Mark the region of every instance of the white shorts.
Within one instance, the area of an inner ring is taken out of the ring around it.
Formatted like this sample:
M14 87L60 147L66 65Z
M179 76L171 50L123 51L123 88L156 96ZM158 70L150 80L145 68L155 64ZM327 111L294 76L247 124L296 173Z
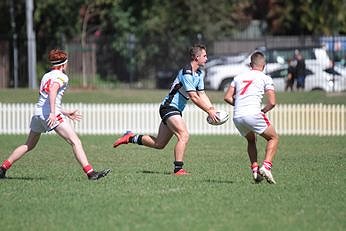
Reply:
M246 136L251 131L258 134L262 134L271 124L269 120L264 113L259 113L259 114L243 116L241 117L233 118L233 121L236 127L242 136Z
M45 116L36 115L32 116L30 127L31 130L35 132L40 133L48 132L54 129L55 128L60 124L66 120L64 115L60 114L59 114L55 117L57 118L53 126L49 127L47 123L47 120L49 115Z

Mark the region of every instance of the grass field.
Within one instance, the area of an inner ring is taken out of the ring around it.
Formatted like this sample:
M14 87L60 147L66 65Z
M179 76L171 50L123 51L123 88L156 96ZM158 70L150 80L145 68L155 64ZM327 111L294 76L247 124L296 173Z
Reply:
M0 205L1 215L0 224L1 230L129 230L154 231L199 230L238 230L267 230L292 230L331 231L346 230L346 210L345 137L334 137L282 136L273 170L277 185L270 185L265 182L258 184L252 184L244 139L238 136L192 136L186 154L185 167L192 175L179 177L170 175L173 165L172 151L174 140L163 150L154 150L136 145L121 146L117 149L112 149L113 136L81 136L89 159L96 169L110 167L113 171L105 178L96 182L88 181L71 153L70 147L54 135L44 135L37 148L12 167L7 174L10 179L0 180ZM3 160L15 146L25 141L25 135L0 135L0 159ZM264 142L259 140L259 156L263 159Z
M11 168L8 172L9 179L0 180L0 230L50 230L96 230L187 231L251 230L262 231L273 230L288 231L292 230L331 231L346 230L346 211L345 136L333 137L299 136L281 136L278 153L274 163L273 172L277 185L270 185L265 182L252 184L245 142L240 136L191 136L185 160L185 168L192 175L180 177L170 175L173 165L173 141L163 150L154 150L136 145L123 146L118 149L112 149L113 136L81 136L89 158L95 169L110 168L114 171L105 178L96 182L88 181L73 156L69 145L54 135L43 135L38 147ZM159 103L168 90L117 89L101 91L69 89L64 96L64 103ZM277 93L278 104L306 103L346 104L346 94L327 94L320 92L310 93ZM0 103L36 103L38 90L19 89L0 90ZM25 141L25 135L0 135L0 161L4 160L15 147ZM223 103L223 92L207 91L213 103ZM265 143L259 138L259 155L262 160Z

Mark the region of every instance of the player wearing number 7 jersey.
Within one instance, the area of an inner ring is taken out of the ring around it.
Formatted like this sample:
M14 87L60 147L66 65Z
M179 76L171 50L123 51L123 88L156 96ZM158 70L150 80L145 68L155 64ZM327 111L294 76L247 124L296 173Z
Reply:
M80 140L74 130L68 122L66 117L73 120L80 120L81 116L77 110L66 111L62 110L61 99L67 87L69 79L65 73L67 66L67 53L61 50L54 49L49 52L48 58L52 65L51 70L43 76L41 81L38 102L35 106L35 112L31 119L30 130L26 143L17 147L11 154L2 164L0 167L0 179L5 177L6 172L12 165L14 163L35 147L39 140L42 133L53 130L71 145L75 156L86 174L90 180L96 180L105 176L110 172L110 168L99 172L94 171L92 166L89 163Z
M235 77L225 95L224 100L228 103L234 106L233 121L240 134L246 138L248 143L247 148L248 153L251 164L251 168L255 182L258 182L262 180L262 175L270 183L276 184L271 172L272 162L277 150L279 138L274 128L265 113L274 108L276 102L273 82L271 78L263 73L265 65L265 56L260 52L256 51L252 54L250 65L252 69ZM256 134L258 134L266 139L267 142L264 161L261 167L259 167L257 157ZM262 98L265 93L267 97L267 104L262 109Z

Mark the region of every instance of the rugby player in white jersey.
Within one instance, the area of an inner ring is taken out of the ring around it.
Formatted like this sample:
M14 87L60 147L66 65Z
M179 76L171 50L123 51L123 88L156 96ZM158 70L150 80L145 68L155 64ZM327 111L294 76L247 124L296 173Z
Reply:
M81 142L78 136L67 120L67 118L79 121L81 117L77 110L66 111L62 109L62 97L68 85L68 76L64 73L67 67L68 57L65 51L54 49L49 52L48 57L51 64L51 70L43 76L40 86L38 103L35 106L34 114L31 119L30 130L26 143L17 147L3 163L0 168L0 178L6 178L6 171L18 160L35 147L39 140L42 133L48 132L53 130L70 144L77 160L90 180L96 180L105 176L112 170L106 169L99 172L94 171L93 167L89 163Z
M258 182L262 180L262 175L270 183L276 184L271 171L272 162L277 150L279 138L273 126L265 114L275 107L276 101L273 82L271 78L263 73L265 65L265 56L260 51L256 51L252 54L250 65L252 69L235 77L230 86L225 94L224 100L228 103L234 106L233 121L240 134L245 137L248 143L247 148L254 180ZM266 139L267 143L265 153L265 157L261 167L259 167L257 157L256 134L258 134ZM266 104L262 109L262 100L264 93L268 99Z

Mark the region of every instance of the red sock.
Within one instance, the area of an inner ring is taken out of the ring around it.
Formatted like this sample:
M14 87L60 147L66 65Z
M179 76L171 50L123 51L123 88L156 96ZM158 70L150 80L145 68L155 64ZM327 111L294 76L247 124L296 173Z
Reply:
M257 173L259 168L258 164L256 163L254 163L250 166L253 173Z
M257 167L258 169L258 163L254 163L250 166L252 169Z
M266 169L271 170L272 166L272 162L268 161L263 161L263 165Z
M94 171L92 166L90 164L88 165L87 165L83 167L83 171L88 175Z
M8 160L6 160L2 163L1 167L2 167L7 170L12 166L11 162Z

